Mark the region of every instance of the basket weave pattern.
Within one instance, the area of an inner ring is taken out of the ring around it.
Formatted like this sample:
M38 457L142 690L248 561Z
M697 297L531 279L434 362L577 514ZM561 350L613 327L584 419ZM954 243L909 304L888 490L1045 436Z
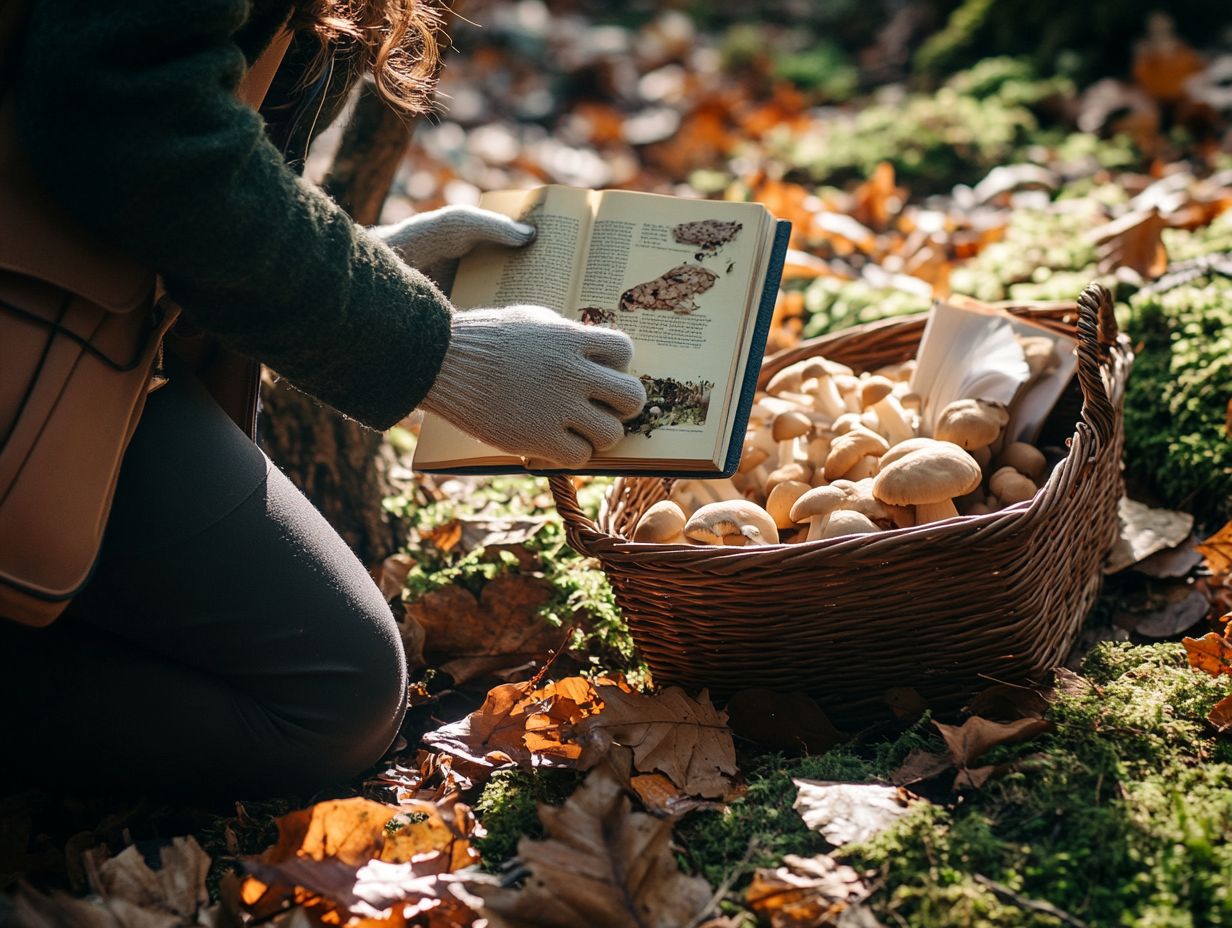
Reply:
M1122 396L1132 357L1125 337L1118 335L1108 292L1093 284L1076 304L1009 310L1079 339L1077 376L1082 406L1076 424L1071 411L1069 450L1032 501L989 514L847 538L752 548L633 544L627 540L644 509L667 496L671 481L654 478L620 478L612 486L596 524L580 510L571 482L556 477L550 482L572 546L602 563L642 655L658 683L710 689L719 698L752 686L809 693L835 718L863 718L885 712L884 693L890 687L913 686L936 708L952 706L991 679L1020 681L1036 678L1063 658L1099 591L1103 559L1117 536L1117 502L1121 494ZM761 384L786 365L818 353L862 371L914 357L924 326L923 316L871 324L816 339L765 361Z

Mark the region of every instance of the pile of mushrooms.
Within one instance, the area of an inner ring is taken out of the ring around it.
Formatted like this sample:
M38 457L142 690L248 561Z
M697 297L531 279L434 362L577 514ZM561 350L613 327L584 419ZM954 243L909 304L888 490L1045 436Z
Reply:
M930 437L920 434L920 397L910 389L914 360L858 374L850 367L816 356L779 370L755 399L737 473L730 479L677 481L669 498L648 508L635 526L633 542L743 546L812 541L918 525L962 515L980 515L1032 499L1046 477L1045 455L1028 443L1004 441L1009 414L1003 405L978 399L958 399L939 412Z

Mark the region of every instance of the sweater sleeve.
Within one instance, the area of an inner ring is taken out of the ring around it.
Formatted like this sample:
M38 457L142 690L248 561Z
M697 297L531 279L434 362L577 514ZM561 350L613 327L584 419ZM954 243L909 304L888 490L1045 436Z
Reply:
M266 137L260 116L233 98L246 61L233 36L246 19L249 0L35 0L17 74L16 95L22 145L51 196L88 228L162 274L169 293L191 319L238 352L264 361L301 389L374 428L389 427L421 401L439 369L449 338L450 304L431 282L358 226L323 193L295 176Z

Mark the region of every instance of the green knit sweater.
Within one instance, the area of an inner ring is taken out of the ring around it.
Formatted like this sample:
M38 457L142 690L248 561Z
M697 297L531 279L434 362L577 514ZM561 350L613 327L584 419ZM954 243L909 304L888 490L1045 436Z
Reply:
M265 134L262 119L232 96L245 68L267 45L291 6L287 0L35 0L15 75L21 143L52 196L87 227L163 275L169 293L194 321L234 350L265 362L300 388L369 426L386 429L421 402L438 371L449 340L450 303L431 283L358 226L319 190L297 177Z

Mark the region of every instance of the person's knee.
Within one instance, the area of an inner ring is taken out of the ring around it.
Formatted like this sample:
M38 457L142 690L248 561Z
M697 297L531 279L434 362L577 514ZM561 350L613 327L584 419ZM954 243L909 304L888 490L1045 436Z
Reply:
M406 710L407 690L407 670L400 632L388 605L374 585L360 603L352 603L345 618L334 616L334 632L323 645L327 653L319 671L307 683L310 703L300 706L299 751L307 775L319 785L343 781L355 777L376 763L395 740Z

